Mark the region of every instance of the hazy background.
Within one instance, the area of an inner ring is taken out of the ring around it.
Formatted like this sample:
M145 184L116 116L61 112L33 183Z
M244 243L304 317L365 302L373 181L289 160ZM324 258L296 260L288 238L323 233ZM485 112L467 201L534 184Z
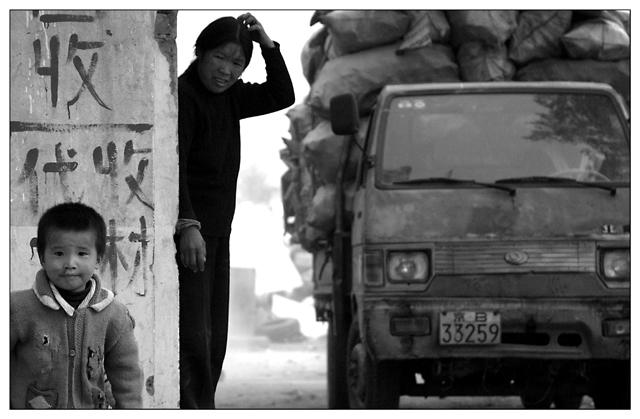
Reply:
M290 258L287 238L284 234L280 182L281 176L287 169L279 154L284 147L283 137L289 139L289 121L284 110L277 113L243 120L241 124L242 155L238 189L238 204L232 228L231 241L231 267L256 268L256 291L258 295L281 290L289 290L302 284L300 276ZM208 24L219 17L230 16L236 17L245 12L250 12L260 21L269 37L281 45L281 50L294 84L297 104L302 102L311 88L303 75L300 57L303 47L312 34L319 29L320 23L310 27L310 20L315 10L179 10L177 28L178 74L182 74L194 58L194 45L198 35ZM248 82L262 82L266 79L263 61L258 44L254 44L254 50L250 64L243 74L242 79Z

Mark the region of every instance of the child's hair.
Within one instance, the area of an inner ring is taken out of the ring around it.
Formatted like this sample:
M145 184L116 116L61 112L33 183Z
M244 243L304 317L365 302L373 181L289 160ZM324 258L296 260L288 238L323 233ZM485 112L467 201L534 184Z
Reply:
M245 25L237 19L229 16L220 18L210 23L200 34L197 39L195 44L196 56L199 57L199 54L203 54L222 45L230 42L240 45L245 55L245 69L249 64L253 49L253 43L250 32Z
M47 235L50 231L55 229L79 232L92 231L96 234L96 247L97 253L100 258L105 255L106 247L106 226L103 217L94 209L84 204L79 203L66 203L58 204L48 209L39 220L37 232L37 250L41 259L43 259L46 246Z

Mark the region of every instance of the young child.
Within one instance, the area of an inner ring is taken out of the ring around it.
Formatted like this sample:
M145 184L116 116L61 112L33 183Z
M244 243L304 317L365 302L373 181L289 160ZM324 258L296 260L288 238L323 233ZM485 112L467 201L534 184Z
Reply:
M112 292L103 288L96 271L105 253L106 243L106 229L104 220L95 210L81 203L62 203L47 210L39 221L37 233L37 249L42 268L38 273L31 289L10 292L10 399L12 408L142 408L143 373L139 363L138 348L133 332L134 322L126 307L115 299ZM110 384L115 406L110 405L105 389L105 373Z

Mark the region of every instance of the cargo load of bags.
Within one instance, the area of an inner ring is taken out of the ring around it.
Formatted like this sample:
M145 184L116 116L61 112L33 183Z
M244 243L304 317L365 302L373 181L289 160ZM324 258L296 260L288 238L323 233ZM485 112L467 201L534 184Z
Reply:
M306 43L301 53L302 71L310 86L308 96L288 111L291 139L286 139L281 158L289 168L282 178L282 194L285 232L291 235L291 240L311 252L323 248L330 239L335 226L337 178L340 167L344 164L342 203L348 218L355 189L355 172L360 150L356 147L348 147L348 137L333 135L329 121L329 104L333 96L349 92L354 94L360 110L361 122L360 145L378 92L387 84L462 82L521 81L583 81L608 83L630 104L630 28L628 11L582 10L529 10L525 11L495 10L412 10L323 10L314 12L309 24L319 27Z

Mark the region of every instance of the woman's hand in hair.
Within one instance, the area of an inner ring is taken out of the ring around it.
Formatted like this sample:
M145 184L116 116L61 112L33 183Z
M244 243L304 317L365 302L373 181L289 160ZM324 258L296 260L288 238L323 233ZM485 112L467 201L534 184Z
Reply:
M250 13L246 13L241 15L237 18L242 24L246 26L250 33L253 41L258 43L261 47L272 48L276 46L271 39L266 33L261 23Z

